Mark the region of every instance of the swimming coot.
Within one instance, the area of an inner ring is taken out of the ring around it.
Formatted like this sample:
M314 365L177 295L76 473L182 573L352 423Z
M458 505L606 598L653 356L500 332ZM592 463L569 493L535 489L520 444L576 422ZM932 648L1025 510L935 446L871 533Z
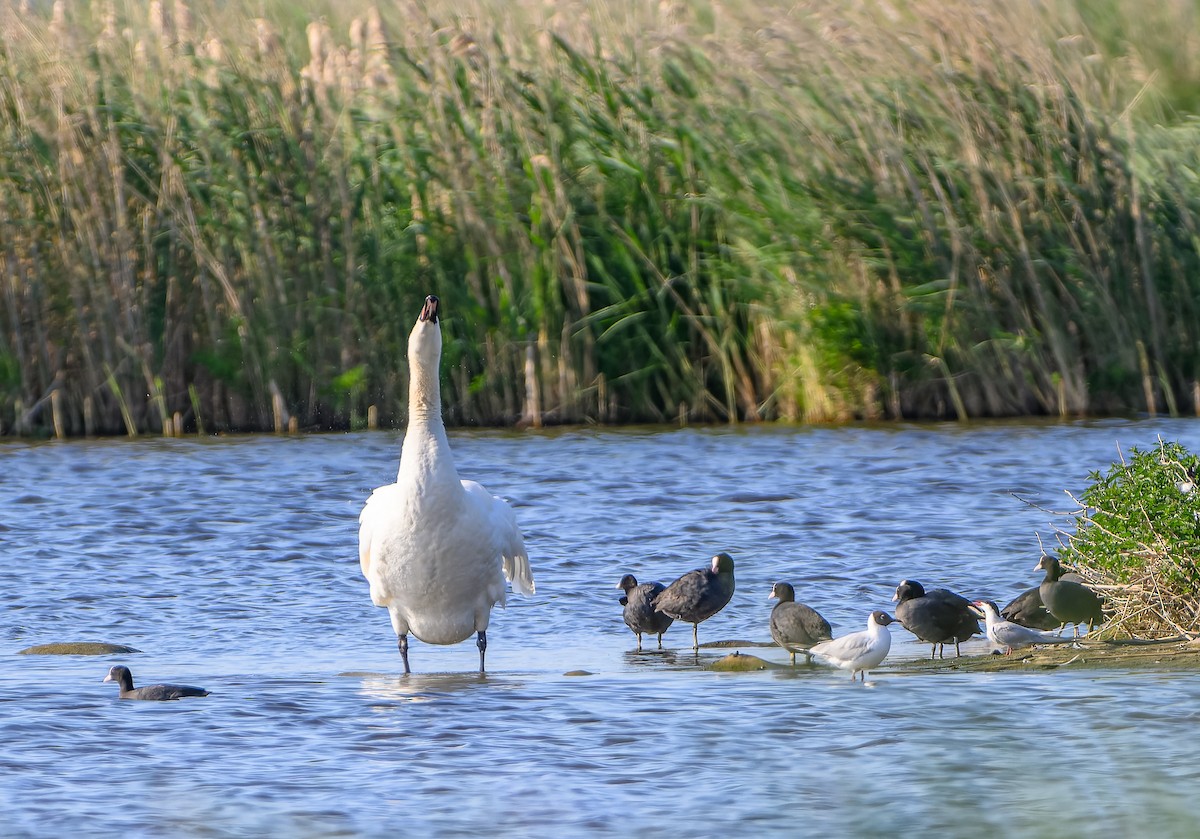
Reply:
M201 697L209 695L209 691L197 687L182 685L159 684L135 688L130 668L122 665L114 665L102 681L119 683L119 699L163 701L177 700L183 697Z

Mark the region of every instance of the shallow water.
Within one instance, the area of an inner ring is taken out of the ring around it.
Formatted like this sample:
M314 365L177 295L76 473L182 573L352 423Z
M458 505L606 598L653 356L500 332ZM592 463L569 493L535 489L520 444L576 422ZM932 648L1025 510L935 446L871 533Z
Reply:
M903 577L1003 601L1037 581L1038 542L1072 521L1054 515L1123 449L1153 446L1159 436L1200 450L1200 421L1162 421L867 428L563 431L540 434L456 433L451 440L460 472L512 500L526 535L539 592L492 614L486 677L478 676L475 645L412 645L413 676L403 677L387 612L372 606L357 563L357 514L371 488L394 479L401 436L384 433L279 438L0 444L0 835L286 836L671 834L689 836L914 833L1072 836L1097 828L1119 834L1194 835L1200 763L1194 759L1200 680L1193 672L1065 671L991 675L900 673L884 665L863 685L827 668L721 675L702 668L727 650L690 651L690 626L672 626L663 651L635 652L613 588L623 572L666 582L724 549L737 559L737 591L729 607L700 627L700 640L767 640L770 584L785 579L841 633L860 629ZM121 703L103 675L117 661L129 664L139 685L169 680L208 687L211 697L174 703ZM130 644L144 653L113 658L17 656L23 647L70 639ZM891 660L928 652L897 624ZM782 649L745 650L784 663ZM986 653L983 641L971 641L963 654Z

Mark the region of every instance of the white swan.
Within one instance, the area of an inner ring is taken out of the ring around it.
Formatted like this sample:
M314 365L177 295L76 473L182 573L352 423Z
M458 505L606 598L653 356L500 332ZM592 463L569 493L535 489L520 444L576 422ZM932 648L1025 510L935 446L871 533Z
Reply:
M486 633L492 605L506 603L505 577L524 595L534 594L535 586L523 538L511 507L476 482L460 480L453 463L441 415L439 372L442 344L438 315L439 298L429 295L409 336L408 353L410 376L408 425L403 443L397 482L375 489L360 514L359 553L362 572L369 583L373 604L388 607L406 674L410 672L408 657L408 634L427 643L445 645L459 643L475 632L480 655L480 672L484 672Z

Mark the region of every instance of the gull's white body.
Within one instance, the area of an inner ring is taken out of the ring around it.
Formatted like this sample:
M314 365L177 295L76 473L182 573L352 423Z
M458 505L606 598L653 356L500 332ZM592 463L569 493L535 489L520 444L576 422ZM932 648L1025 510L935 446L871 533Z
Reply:
M976 601L974 605L982 611L985 617L987 637L995 644L1005 648L1006 653L1010 653L1014 650L1041 644L1057 644L1068 643L1072 640L1017 624L1002 618L992 603L985 601Z
M360 515L359 553L362 572L369 583L372 602L388 608L394 629L401 639L409 633L428 644L456 644L487 628L493 604L505 604L507 577L521 594L533 594L535 587L524 542L511 507L476 482L460 480L454 465L441 416L438 371L441 352L441 333L435 318L421 316L410 335L408 352L410 371L409 421L404 439L397 481L373 491Z
M851 670L853 679L859 672L865 673L879 665L889 653L891 644L891 636L886 623L879 623L876 616L883 613L872 613L868 620L866 630L850 633L834 639L820 642L806 651L819 661L844 669ZM884 615L889 623L893 620Z

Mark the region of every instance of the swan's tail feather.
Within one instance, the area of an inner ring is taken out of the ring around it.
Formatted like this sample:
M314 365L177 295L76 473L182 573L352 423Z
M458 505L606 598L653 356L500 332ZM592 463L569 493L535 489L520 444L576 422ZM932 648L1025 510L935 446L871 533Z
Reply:
M504 555L503 560L503 571L506 577L512 584L513 589L524 596L534 595L536 588L527 554L522 550L512 556Z

